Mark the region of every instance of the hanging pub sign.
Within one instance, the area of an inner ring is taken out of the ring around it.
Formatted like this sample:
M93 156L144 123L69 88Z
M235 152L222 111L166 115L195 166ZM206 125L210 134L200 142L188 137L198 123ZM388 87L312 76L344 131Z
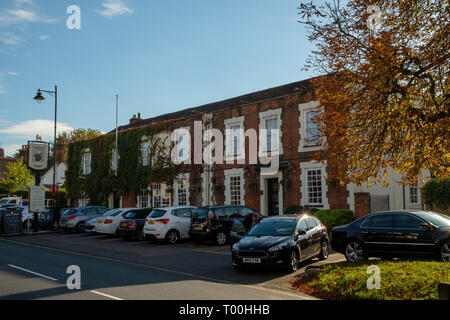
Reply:
M28 141L28 167L33 171L44 171L48 168L49 148L49 143L45 142L37 141Z

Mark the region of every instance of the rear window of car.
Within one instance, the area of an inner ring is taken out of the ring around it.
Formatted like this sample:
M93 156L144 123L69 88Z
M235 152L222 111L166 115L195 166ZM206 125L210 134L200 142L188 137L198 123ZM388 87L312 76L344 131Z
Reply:
M387 214L382 215L370 216L365 220L365 221L362 226L362 227L375 228L391 228L393 225L393 215Z
M317 225L316 221L314 219L310 218L306 218L306 223L308 227L308 229L311 229L316 227Z
M112 210L111 210L103 214L103 216L108 217L114 217L120 214L123 210L119 209L114 209Z
M150 213L149 218L159 218L163 216L166 212L166 210L154 210Z

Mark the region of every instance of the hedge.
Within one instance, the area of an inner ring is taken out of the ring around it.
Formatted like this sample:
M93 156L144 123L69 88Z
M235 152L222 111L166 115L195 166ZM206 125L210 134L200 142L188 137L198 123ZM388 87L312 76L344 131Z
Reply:
M422 194L423 200L426 205L430 207L434 205L440 209L445 210L450 207L450 177L439 179L434 179L427 182L423 187Z
M350 223L355 220L353 211L346 209L337 209L335 210L317 210L314 214L327 228L327 230L331 231L331 229L337 226L345 225Z

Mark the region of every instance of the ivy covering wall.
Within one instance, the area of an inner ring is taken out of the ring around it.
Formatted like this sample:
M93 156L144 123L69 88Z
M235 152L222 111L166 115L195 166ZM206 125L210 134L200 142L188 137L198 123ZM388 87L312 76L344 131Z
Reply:
M183 169L183 165L175 165L167 155L162 154L163 149L168 150L164 143L157 140L157 134L166 131L171 132L173 126L169 120L159 123L120 131L118 137L118 152L119 156L117 177L111 167L112 152L115 147L115 133L110 133L94 138L71 143L68 148L67 166L65 186L71 201L81 198L84 193L90 200L90 204L95 205L106 204L110 193L115 192L126 194L132 190L138 195L142 186L147 186L151 183L166 183L171 184L175 178ZM141 146L143 137L152 144L149 152L151 161L148 166L142 166ZM91 154L91 173L83 176L82 167L82 155L87 148Z

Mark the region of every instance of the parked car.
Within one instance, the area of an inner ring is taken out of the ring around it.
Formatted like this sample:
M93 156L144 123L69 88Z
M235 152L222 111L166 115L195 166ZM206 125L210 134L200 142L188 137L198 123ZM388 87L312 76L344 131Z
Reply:
M136 210L138 208L118 208L107 212L100 217L97 218L94 224L96 232L98 233L117 236L118 234L118 228L121 221L128 212L132 210Z
M237 269L250 266L283 266L292 272L296 271L299 263L317 257L322 260L328 259L328 245L329 241L326 228L317 217L306 215L288 215L267 217L263 219L256 225L238 242L232 246L232 265Z
M22 222L24 230L27 230L32 229L33 225L34 215L34 213L29 212L28 207L29 206L22 206L23 209L21 214L22 216Z
M392 211L375 213L361 218L347 225L336 227L332 229L331 245L334 250L344 254L348 261L353 262L362 258L375 257L418 257L437 258L444 261L450 261L450 217L437 213L420 211L416 212L410 211Z
M40 228L50 228L52 220L52 218L51 207L47 206L46 206L44 212L38 214L38 224ZM54 222L57 223L59 222Z
M89 233L96 233L96 227L95 229L97 219L99 218L95 217L87 221L86 222L84 228L84 232Z
M189 239L189 231L191 224L191 220L192 210L196 208L191 206L177 206L175 207L168 207L156 209L153 209L149 216L147 217L144 228L144 236L147 238L151 238L161 240L165 240L170 243L173 244L177 243L180 239Z
M243 222L247 229L251 226L251 217L257 211L245 206L234 206L231 205L227 206L218 206L197 208L193 210L191 226L189 232L190 238L196 242L210 240L214 240L219 245L223 245L227 243L234 220L237 219Z
M134 238L142 242L145 238L144 232L143 230L146 219L151 212L151 209L135 209L127 212L120 223L118 229L118 235L122 237L127 240Z
M83 207L72 208L63 214L60 219L60 225L63 230L67 232L71 232L73 231L80 232L84 232L85 223L89 220L100 216L109 210L108 208L100 206L89 206Z

